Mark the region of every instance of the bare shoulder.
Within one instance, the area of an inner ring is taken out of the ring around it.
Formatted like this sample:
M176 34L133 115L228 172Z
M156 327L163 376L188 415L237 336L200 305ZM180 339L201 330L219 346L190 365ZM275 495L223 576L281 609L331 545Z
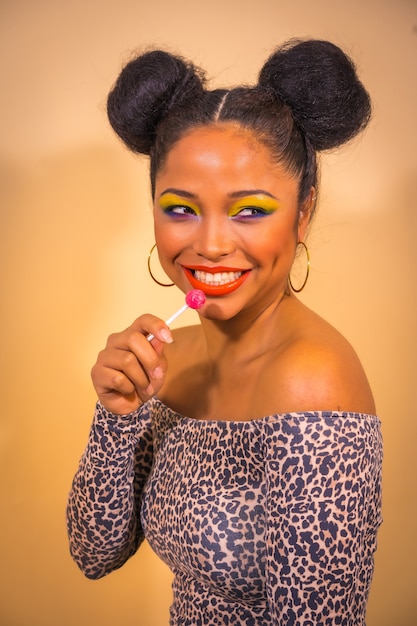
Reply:
M179 328L173 331L174 342L165 348L169 366L164 385L159 396L166 403L185 415L216 415L220 410L234 416L233 419L250 419L275 413L284 413L296 411L340 411L375 414L374 400L364 369L353 347L339 332L323 319L294 298L285 308L276 329L271 332L271 343L266 343L254 356L238 363L228 362L221 381L210 379L210 369L207 364L206 341L200 325ZM245 383L244 388L236 382L243 379Z
M286 398L299 410L333 410L375 414L375 405L371 389L362 365L355 350L341 333L319 316L301 304L296 309L297 320L294 320L294 330L281 348L276 364L281 384L281 397Z

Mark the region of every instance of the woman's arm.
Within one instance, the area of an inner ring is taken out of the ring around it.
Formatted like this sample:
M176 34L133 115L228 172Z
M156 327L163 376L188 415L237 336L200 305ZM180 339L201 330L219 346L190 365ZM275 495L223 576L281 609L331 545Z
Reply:
M312 624L351 626L362 626L373 570L373 558L376 547L376 534L381 521L381 475L382 445L378 418L349 413L316 413L290 416L283 421L268 424L265 435L267 486L267 574L268 596L274 623L297 626Z
M152 465L152 434L149 407L150 403L146 403L135 412L124 416L112 415L98 402L90 434L88 444L82 457L70 491L67 509L67 523L71 554L83 573L89 578L97 579L120 567L137 549L143 538L140 520L140 508L142 491Z
M88 578L99 578L119 567L136 551L143 537L140 521L140 509L142 492L152 464L152 432L149 411L152 397L161 388L164 381L167 363L163 353L165 344L173 341L169 329L163 321L151 315L142 315L127 329L108 338L105 348L99 354L92 371L92 377L99 401L91 430L88 444L74 479L68 502L67 518L71 555ZM150 332L155 337L151 342L146 339Z

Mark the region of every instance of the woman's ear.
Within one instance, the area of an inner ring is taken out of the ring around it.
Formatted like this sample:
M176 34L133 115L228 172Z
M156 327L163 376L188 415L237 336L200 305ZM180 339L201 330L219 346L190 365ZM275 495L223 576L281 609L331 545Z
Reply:
M310 222L315 211L317 196L315 187L311 187L310 191L306 199L303 203L300 209L298 223L298 241L304 241Z

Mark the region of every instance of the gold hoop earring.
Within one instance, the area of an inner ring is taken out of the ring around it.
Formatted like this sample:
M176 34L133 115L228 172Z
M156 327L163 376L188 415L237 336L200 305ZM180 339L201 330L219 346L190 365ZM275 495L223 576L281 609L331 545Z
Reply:
M306 284L309 277L310 267L310 257L308 249L306 245L303 241L299 241L296 246L301 245L302 245L305 251L307 260L307 266L306 275L304 281L300 287L299 288L295 288L292 284L290 274L288 277L288 281L291 288L295 293L297 293L301 292L304 288Z
M156 242L152 247L148 255L148 270L150 275L154 282L161 286L168 287L172 286L175 284L173 283L164 283L156 279L152 272L151 267L151 259L153 252L156 248Z

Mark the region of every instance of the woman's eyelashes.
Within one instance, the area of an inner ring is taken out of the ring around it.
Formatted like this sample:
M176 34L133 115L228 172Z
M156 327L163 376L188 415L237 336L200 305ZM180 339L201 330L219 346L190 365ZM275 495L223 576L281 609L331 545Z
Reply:
M229 212L228 217L232 219L245 220L256 218L260 218L268 215L272 212L263 208L254 206L250 206L248 207L243 207L237 211ZM164 207L163 209L166 214L170 214L174 216L184 217L191 216L189 217L200 216L200 211L192 207L185 205L180 205L172 205L168 207Z
M200 215L200 210L195 204L185 200L171 193L166 193L161 196L159 203L161 208L165 214L175 217L191 217Z
M268 197L263 199L254 197L252 198L247 198L243 199L232 206L229 212L229 217L242 221L247 221L262 218L272 214L279 208L279 203L274 199Z
M164 212L173 216L178 217L192 217L199 216L200 212L194 208L186 205L180 204L176 204L163 208Z
M254 206L246 206L248 207L243 207L237 211L234 211L229 217L236 220L243 221L252 220L257 218L261 218L271 214L271 211L267 211L266 209L260 207Z

